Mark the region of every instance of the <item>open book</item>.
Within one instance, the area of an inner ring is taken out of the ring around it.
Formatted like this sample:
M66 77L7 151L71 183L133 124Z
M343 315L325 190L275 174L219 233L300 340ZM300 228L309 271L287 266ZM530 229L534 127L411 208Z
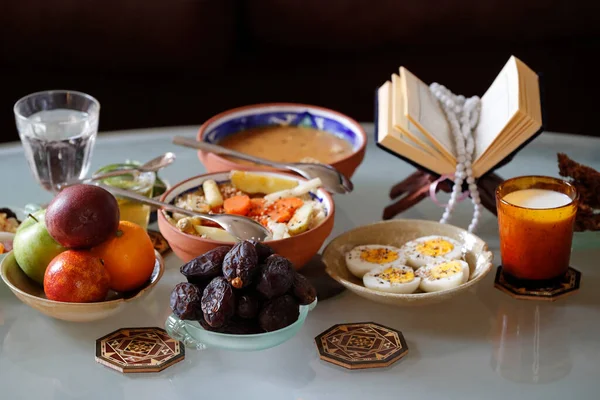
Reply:
M439 103L426 84L404 67L400 67L399 74L394 74L377 91L376 139L379 146L408 161L436 174L452 174L456 171L457 157L455 146L455 140L444 112ZM481 99L481 109L479 121L473 133L475 145L473 156L473 173L477 179L492 170L505 159L510 156L542 129L542 115L539 80L537 74L517 58L512 56Z

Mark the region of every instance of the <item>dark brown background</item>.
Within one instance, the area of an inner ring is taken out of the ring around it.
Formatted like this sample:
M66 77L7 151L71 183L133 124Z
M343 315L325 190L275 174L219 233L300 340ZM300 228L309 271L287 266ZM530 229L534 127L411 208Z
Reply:
M236 106L267 101L303 102L334 108L362 121L373 121L373 91L403 64L427 83L435 80L464 95L482 94L512 53L544 77L547 130L597 135L598 64L593 61L600 49L600 8L595 1L571 0L437 0L93 0L11 0L0 4L0 142L18 139L11 107L18 98L34 91L62 88L84 91L98 98L102 106L100 127L101 131L159 126L200 124L214 113Z

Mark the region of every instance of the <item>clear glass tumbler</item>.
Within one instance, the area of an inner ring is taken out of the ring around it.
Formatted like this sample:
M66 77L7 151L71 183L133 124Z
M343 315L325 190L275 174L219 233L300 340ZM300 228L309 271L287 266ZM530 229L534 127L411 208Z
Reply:
M58 185L84 178L88 171L98 128L100 105L98 101L90 95L80 92L65 90L54 90L30 94L18 100L14 106L15 119L28 164L37 182L45 189L52 192L58 191Z

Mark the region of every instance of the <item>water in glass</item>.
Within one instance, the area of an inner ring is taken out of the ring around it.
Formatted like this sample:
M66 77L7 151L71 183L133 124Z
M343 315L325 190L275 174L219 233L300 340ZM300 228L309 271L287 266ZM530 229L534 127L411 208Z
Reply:
M62 183L84 178L88 171L98 127L98 116L91 116L86 112L63 108L57 108L37 112L24 119L16 119L28 164L37 181L47 190L52 191L56 190L56 185Z

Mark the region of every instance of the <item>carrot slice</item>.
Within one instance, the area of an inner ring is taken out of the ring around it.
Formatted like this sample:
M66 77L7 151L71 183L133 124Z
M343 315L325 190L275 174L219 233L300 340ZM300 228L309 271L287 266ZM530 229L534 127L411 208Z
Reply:
M298 198L293 197L291 198L287 198L281 199L275 202L272 208L269 213L269 217L275 222L284 223L289 222L293 216L296 210L302 206L304 202Z
M295 197L292 197L288 198L284 198L276 201L276 206L280 207L293 208L294 210L301 207L302 206L304 202L302 199Z
M230 214L243 215L243 216L247 215L250 210L251 205L250 198L246 195L242 195L238 196L234 196L229 198L225 200L223 206L226 213Z
M253 198L251 199L250 200L250 208L248 214L250 216L262 216L265 212L264 206L266 201L262 198Z
M4 253L5 248L3 244L4 243L0 243L0 254Z

